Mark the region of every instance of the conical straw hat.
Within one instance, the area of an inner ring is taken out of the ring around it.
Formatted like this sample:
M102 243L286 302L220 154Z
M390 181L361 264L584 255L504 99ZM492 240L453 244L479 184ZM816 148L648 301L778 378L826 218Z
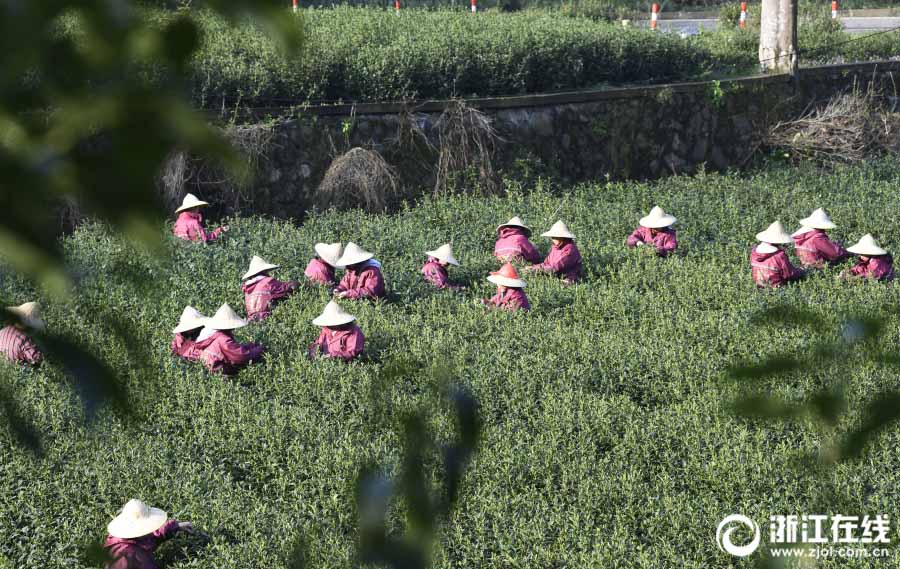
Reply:
M519 275L514 266L510 263L506 263L501 267L499 271L493 272L487 277L487 280L495 284L515 288L525 288L525 281L520 279Z
M543 233L542 236L550 238L562 238L575 239L575 235L571 233L563 221L559 220L548 231Z
M759 253L763 254L776 253L779 249L775 246L768 243L762 242L755 247L755 251Z
M329 244L322 243L318 243L313 247L316 253L324 262L333 267L336 266L342 254L342 244L338 242Z
M167 513L160 509L150 507L142 501L132 498L123 508L120 514L109 523L107 529L109 535L122 539L130 539L144 536L152 533L164 525L168 518Z
M207 320L206 327L215 330L230 330L240 328L248 325L248 321L238 316L226 302L217 311L214 316Z
M496 232L505 227L518 227L523 229L529 236L532 231L529 227L525 225L521 218L517 216L513 216L510 220L503 224L496 227Z
M669 227L677 221L677 218L667 213L659 206L654 206L647 216L640 218L639 223L642 226L648 228L658 228Z
M19 306L7 307L8 311L16 316L20 319L21 323L30 328L37 330L44 330L45 324L41 317L41 312L40 305L35 302L27 302Z
M364 250L354 243L350 241L344 250L343 254L335 266L339 268L344 268L348 266L358 264L370 259L374 256L373 254Z
M437 259L448 263L452 265L459 266L459 263L453 255L451 244L445 244L435 250L431 251L426 251L426 254Z
M826 230L835 228L836 226L827 214L821 207L812 212L812 214L808 217L800 220L801 225L809 228Z
M791 237L796 237L804 234L814 230L814 228L805 226L801 226L800 228L791 234Z
M248 271L241 277L244 280L248 279L264 271L279 268L279 265L269 263L260 257L255 255L254 255L251 260Z
M178 213L184 210L202 206L210 205L205 201L200 200L193 194L189 193L184 197L182 205L175 211Z
M757 234L756 239L761 242L772 244L784 244L791 243L792 239L783 226L780 221L776 221L769 226L766 230Z
M325 307L321 315L313 319L312 323L320 327L329 326L337 326L349 323L357 318L345 311L343 307L336 302L332 300Z
M204 327L208 319L205 316L192 306L186 306L183 311L179 320L179 323L173 331L176 334Z
M880 247L871 234L866 233L856 244L847 248L847 251L859 255L870 255L875 256L887 254L886 250Z

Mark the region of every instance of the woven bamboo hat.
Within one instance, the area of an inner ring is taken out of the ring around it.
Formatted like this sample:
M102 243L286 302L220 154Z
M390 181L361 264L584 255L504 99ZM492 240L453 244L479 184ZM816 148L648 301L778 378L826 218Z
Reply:
M800 228L791 234L791 237L796 237L804 234L814 230L814 228L805 226L801 226Z
M575 239L575 235L571 233L564 222L559 220L546 232L542 233L542 236L550 238L566 238L574 240Z
M431 251L426 251L426 254L437 259L448 263L455 266L459 266L460 263L457 261L453 255L451 244L445 244L435 250Z
M337 266L337 264L342 254L342 244L338 242L329 244L322 243L318 243L313 247L316 253L324 262L333 267Z
M756 235L756 239L761 242L772 244L786 244L792 242L792 238L786 231L780 221L775 221L765 230Z
M815 209L811 215L800 220L801 226L817 229L827 230L835 228L836 226L827 214L822 208Z
M190 209L197 207L206 206L210 204L205 201L200 200L193 193L188 193L184 198L182 204L175 212L178 213L185 210Z
M650 211L648 215L639 219L639 224L644 227L656 229L670 226L676 222L677 218L670 214L667 214L660 206L654 206Z
M867 233L855 244L852 246L847 248L847 251L859 255L870 255L875 256L887 254L887 251L879 246L872 235Z
M525 225L521 218L518 216L513 216L510 220L503 224L496 227L496 232L505 227L518 227L525 230L526 234L530 235L532 231L529 227Z
M343 307L336 302L332 300L325 307L321 315L313 319L312 323L320 327L329 326L338 326L352 322L357 318L345 311Z
M246 280L262 272L280 267L280 265L270 263L258 256L254 255L251 260L248 270L242 277L242 280Z
M36 302L27 302L18 306L7 307L8 311L18 317L22 324L35 330L43 330L45 327L45 323L42 319L40 305Z
M525 281L520 279L519 275L514 266L510 263L506 263L498 270L500 271L492 272L487 278L487 280L495 284L515 288L525 288Z
M137 499L131 499L125 505L119 514L107 525L108 534L114 537L124 539L130 539L145 536L155 531L164 525L168 518L167 513L160 509L151 507Z
M241 328L248 325L248 321L238 316L226 302L217 311L214 315L207 320L206 327L213 330L229 330Z
M347 245L342 255L335 266L339 268L344 268L348 266L358 264L373 258L374 254L364 250L354 243L350 241Z
M200 328L206 325L208 318L205 316L192 306L186 306L183 311L179 320L179 323L173 331L176 334Z

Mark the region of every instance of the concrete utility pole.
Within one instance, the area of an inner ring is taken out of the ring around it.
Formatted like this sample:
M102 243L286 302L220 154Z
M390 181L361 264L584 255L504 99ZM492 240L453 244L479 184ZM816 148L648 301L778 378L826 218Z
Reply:
M762 0L761 12L759 60L763 69L790 73L795 76L799 69L799 55L797 35L798 0Z

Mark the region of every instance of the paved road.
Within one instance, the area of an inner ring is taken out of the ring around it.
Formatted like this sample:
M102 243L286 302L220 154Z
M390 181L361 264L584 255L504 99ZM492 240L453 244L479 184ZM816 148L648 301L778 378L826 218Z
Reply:
M840 19L848 33L859 34L870 33L900 27L900 17L849 17ZM686 19L670 20L660 19L659 24L659 29L680 33L684 35L696 35L701 28L707 30L715 30L718 26L718 21L714 19ZM648 22L642 22L641 26L648 26Z

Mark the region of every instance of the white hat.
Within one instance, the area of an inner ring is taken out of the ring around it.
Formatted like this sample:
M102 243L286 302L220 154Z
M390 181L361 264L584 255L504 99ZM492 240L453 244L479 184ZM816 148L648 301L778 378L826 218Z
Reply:
M800 220L801 225L809 228L826 230L835 228L836 226L831 220L827 214L822 208L815 209L810 216Z
M328 244L322 243L318 243L313 247L316 253L324 262L333 267L337 265L342 253L342 246L340 242Z
M342 255L335 266L339 268L344 268L348 266L358 264L370 259L374 256L373 254L364 250L351 241L346 247Z
M575 239L575 235L571 233L563 221L559 220L546 232L542 233L542 236L552 238L562 238Z
M181 206L177 210L176 208L176 213L180 212L184 210L202 206L206 206L210 204L209 203L198 199L194 194L188 193L184 198Z
M526 226L519 216L513 216L510 220L503 224L497 226L496 231L498 231L504 227L519 227L523 229L530 235L532 230L527 226Z
M518 277L519 275L514 266L510 263L505 263L500 269L499 271L493 272L487 277L487 280L495 284L515 288L524 288L526 283Z
M251 260L248 271L241 277L244 280L248 279L262 272L281 267L278 265L269 263L260 257L255 255L254 255Z
M109 535L122 539L129 539L141 537L152 533L164 525L168 518L167 513L160 509L151 507L137 499L130 499L122 509L120 514L109 523L107 529Z
M800 228L791 234L791 237L796 237L814 230L815 228L805 226L801 226Z
M871 234L866 233L856 244L847 248L847 251L859 255L871 255L875 256L887 254L887 251L880 247Z
M779 250L776 246L764 242L759 244L755 247L755 251L762 254L766 254L773 253Z
M451 244L445 244L435 250L431 251L426 251L426 254L439 260L459 267L459 263L453 255Z
M9 312L17 316L24 325L35 330L43 330L46 326L40 315L41 311L40 306L37 302L27 302L18 306L6 307Z
M668 227L675 223L678 219L670 214L665 213L663 209L658 206L654 206L650 211L648 215L639 219L639 224L644 227L649 228L659 228Z
M18 306L7 307L7 311L17 316L24 325L35 330L44 330L45 324L40 315L40 305L36 302L27 302Z
M183 311L179 320L179 322L173 332L177 334L205 326L208 319L205 316L192 306L186 306Z
M337 326L349 323L357 318L345 311L343 307L333 300L328 302L321 315L312 320L313 324L321 327L328 326Z
M784 244L791 243L792 239L783 226L780 221L776 221L769 226L766 230L757 234L756 239L761 242L772 244Z
M240 328L248 325L248 321L239 317L227 303L224 303L213 316L207 319L206 327L213 330L230 330Z

